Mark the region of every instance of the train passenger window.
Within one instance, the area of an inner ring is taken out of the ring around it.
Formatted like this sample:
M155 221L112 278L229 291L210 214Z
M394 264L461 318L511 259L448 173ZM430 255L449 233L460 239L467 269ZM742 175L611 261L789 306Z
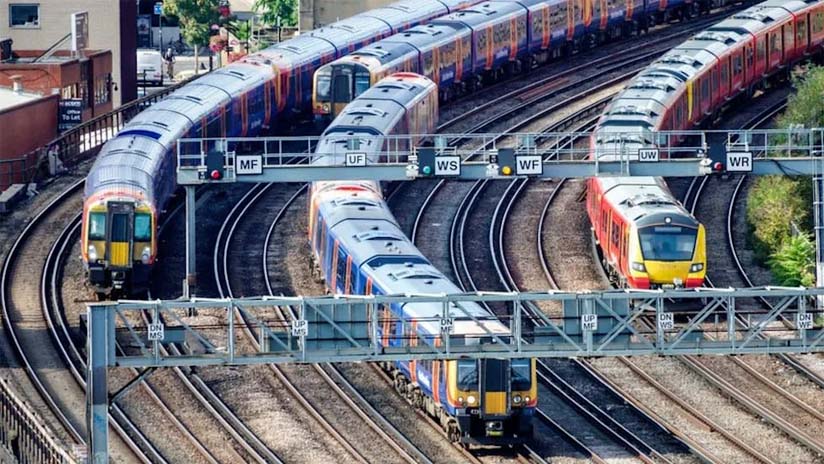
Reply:
M733 75L735 76L739 75L742 71L742 55L738 55L733 58Z
M320 73L320 71L317 75L317 82L316 87L317 99L325 101L328 101L331 95L331 76L328 72Z
M800 19L797 24L797 30L796 41L801 44L807 44L806 36L807 38L807 25L805 19Z
M615 222L612 223L611 236L611 240L613 244L617 247L619 243L620 232L620 228L618 224Z
M531 361L527 358L522 358L520 359L512 359L511 364L511 383L512 391L525 391L531 389Z
M129 242L129 218L127 214L112 214L111 234L110 239L113 242Z
M709 80L705 78L704 78L701 83L701 91L702 99L705 99L709 97Z
M766 54L766 45L765 40L762 38L758 40L757 45L757 57L758 61L762 61L765 58Z
M642 251L644 259L655 261L686 261L691 260L693 255L697 233L697 229L669 225L671 226L651 226L640 229L639 233Z
M106 214L101 212L91 213L89 217L88 238L90 240L105 240L106 226Z
M753 65L754 52L751 46L747 46L746 49L745 54L746 52L746 58L747 68L751 68Z
M780 38L778 33L774 33L770 34L770 52L771 54L780 53L781 49Z
M345 287L346 283L346 276L347 258L343 249L339 247L338 251L336 273L336 284L343 288Z
M320 254L321 256L324 252L321 245L321 239L323 232L324 228L324 224L322 220L317 219L315 223L315 231L314 244L318 249L319 256Z
M151 240L151 215L143 213L139 213L135 215L134 230L134 240L138 242L147 242Z
M812 20L812 31L817 34L824 30L824 12L816 12Z
M478 368L478 362L475 360L457 360L457 388L462 391L477 390L479 385Z

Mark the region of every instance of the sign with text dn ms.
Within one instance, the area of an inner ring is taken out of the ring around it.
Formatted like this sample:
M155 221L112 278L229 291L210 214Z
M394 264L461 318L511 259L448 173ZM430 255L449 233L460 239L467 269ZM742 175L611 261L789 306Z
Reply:
M727 157L726 172L751 172L753 167L753 158L751 152L728 152Z

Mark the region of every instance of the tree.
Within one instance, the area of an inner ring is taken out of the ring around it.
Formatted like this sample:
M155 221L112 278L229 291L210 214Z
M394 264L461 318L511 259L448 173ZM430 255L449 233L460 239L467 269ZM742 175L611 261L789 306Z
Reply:
M199 47L209 45L212 25L218 24L221 19L219 8L221 4L221 0L164 0L164 14L174 15L179 18L182 36L186 42L194 47L195 55L195 69L199 68Z
M270 26L277 26L277 17L281 17L281 26L296 26L298 22L298 0L256 0L253 7L256 13L260 14L264 23Z
M824 105L822 105L822 95L824 95L824 67L812 66L803 74L793 79L793 83L797 90L795 94L789 98L787 108L783 115L778 118L778 126L784 128L794 125L802 125L807 128L824 126Z

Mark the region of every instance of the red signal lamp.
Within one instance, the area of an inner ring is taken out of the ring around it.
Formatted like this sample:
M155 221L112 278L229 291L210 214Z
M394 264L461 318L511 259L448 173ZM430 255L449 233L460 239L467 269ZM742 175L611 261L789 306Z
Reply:
M723 163L719 162L715 162L713 165L713 171L718 172L722 172L724 168L724 167Z
M210 178L214 180L220 180L222 177L222 175L220 171L216 169L215 169L210 172Z

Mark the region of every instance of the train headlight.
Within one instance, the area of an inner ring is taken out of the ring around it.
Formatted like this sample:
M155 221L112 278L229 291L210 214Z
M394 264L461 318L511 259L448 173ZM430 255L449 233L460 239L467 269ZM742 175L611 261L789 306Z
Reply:
M525 403L529 403L531 401L531 397L530 396L526 396L525 399Z
M520 395L516 394L515 394L512 399L513 399L513 403L517 405L521 403L522 402L522 398Z
M631 268L636 271L641 272L646 272L646 268L643 262L632 262L631 264Z
M466 404L463 397L459 396L457 399L459 404L464 405Z
M321 107L321 111L326 114L330 113L331 111L331 107L329 103L323 103Z
M693 263L690 268L690 272L693 273L701 271L704 269L704 264L702 263Z
M476 400L475 396L471 395L470 394L467 398L467 402L470 406L471 405L475 404Z
M150 261L151 257L151 252L150 248L147 246L143 248L141 255L141 260L143 264L148 265Z
M98 258L97 252L95 246L93 245L89 245L88 252L88 258L89 262L96 262Z

